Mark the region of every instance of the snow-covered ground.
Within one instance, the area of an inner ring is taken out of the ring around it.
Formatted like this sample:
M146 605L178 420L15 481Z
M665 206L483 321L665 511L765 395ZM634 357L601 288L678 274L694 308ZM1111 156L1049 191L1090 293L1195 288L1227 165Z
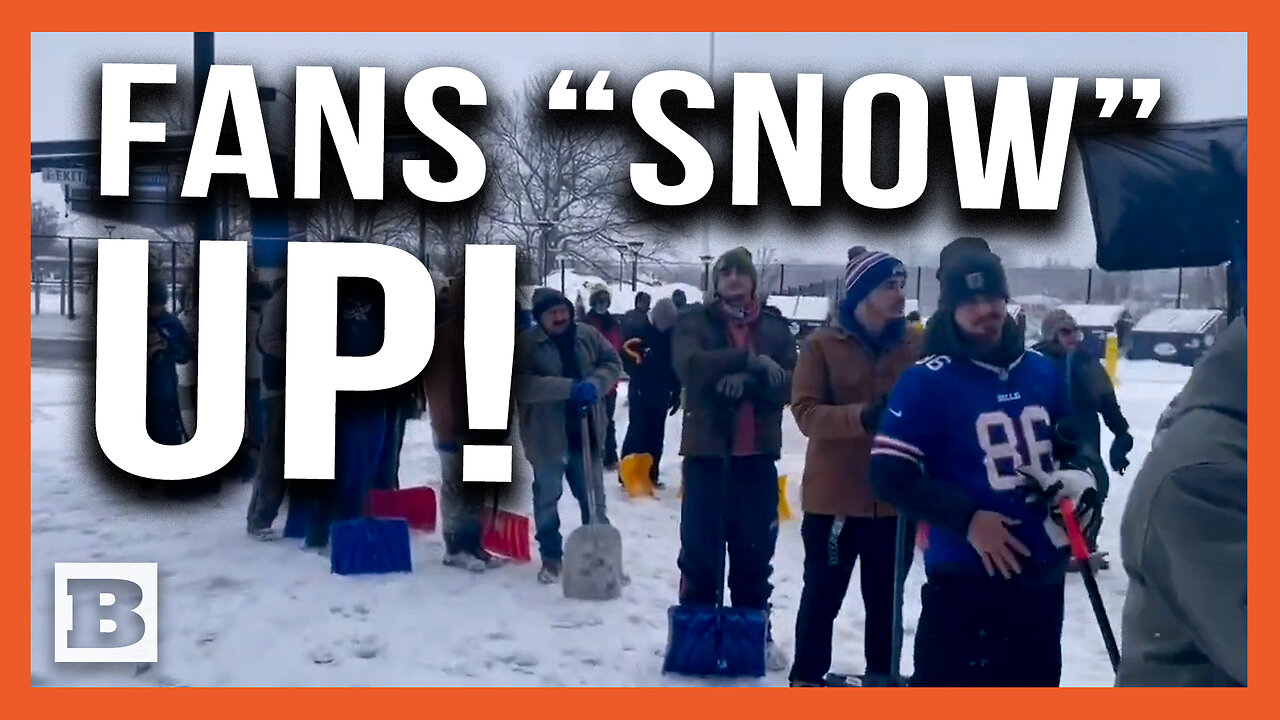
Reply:
M617 686L734 684L785 685L785 671L757 681L715 681L663 676L660 670L666 635L666 609L677 595L679 418L670 418L661 470L671 487L658 499L628 500L614 481L607 481L611 516L624 535L625 563L633 581L619 601L597 604L566 600L558 587L537 584L535 564L510 566L479 576L443 567L439 535L416 535L412 575L343 578L329 573L327 558L301 550L295 542L257 543L243 533L249 486L228 486L220 495L192 502L144 503L103 483L90 461L92 407L85 401L83 372L37 368L31 372L31 679L33 685L353 686ZM55 561L158 562L160 577L159 661L154 666L52 664L52 568ZM1133 477L1145 457L1158 415L1186 381L1189 368L1121 361L1118 395L1135 433L1133 467L1125 477L1114 477L1100 544L1118 561L1118 521ZM1072 575L1068 585L1063 685L1111 686L1112 674L1081 578ZM775 635L790 650L802 579L802 551L798 518L783 524L775 561ZM833 671L862 671L862 610L856 572L835 633ZM401 464L404 485L436 484L439 469L426 420L410 422ZM788 496L795 509L806 441L786 414L780 473L789 475ZM904 669L909 674L923 572L916 562L906 590ZM1117 635L1126 582L1117 561L1098 580ZM574 525L577 513L567 491L561 509L566 534ZM620 400L617 421L620 442L626 427L625 401Z

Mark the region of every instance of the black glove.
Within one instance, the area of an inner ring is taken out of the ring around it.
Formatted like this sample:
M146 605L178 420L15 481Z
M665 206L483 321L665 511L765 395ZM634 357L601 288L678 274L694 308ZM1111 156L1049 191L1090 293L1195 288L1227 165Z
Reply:
M752 379L751 375L747 373L733 373L723 377L717 382L716 389L720 395L730 400L737 400L741 399L745 392L748 385Z
M873 434L877 431L879 422L887 403L887 396L882 396L873 402L865 403L859 414L859 419L864 431L868 434Z
M780 365L770 357L766 355L753 355L747 364L747 369L751 372L762 376L770 387L776 387L782 384L785 378L784 372Z
M672 396L669 406L668 416L673 416L681 409L681 393L675 391Z
M1132 449L1134 442L1133 438L1128 432L1115 436L1110 449L1110 466L1116 472L1123 475L1130 464L1127 455Z

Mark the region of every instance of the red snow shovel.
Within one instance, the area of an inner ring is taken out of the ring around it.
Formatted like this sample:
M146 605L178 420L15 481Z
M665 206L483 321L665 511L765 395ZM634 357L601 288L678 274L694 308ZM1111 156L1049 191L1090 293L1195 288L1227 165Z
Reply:
M493 507L490 513L486 514L483 523L482 546L490 553L521 563L531 561L530 536L530 525L529 518L512 512L499 510L497 506L497 496L495 495Z
M365 509L365 516L372 518L399 518L405 520L411 529L429 533L435 533L437 518L437 499L434 489L427 487L415 487L397 490L371 490L366 494Z

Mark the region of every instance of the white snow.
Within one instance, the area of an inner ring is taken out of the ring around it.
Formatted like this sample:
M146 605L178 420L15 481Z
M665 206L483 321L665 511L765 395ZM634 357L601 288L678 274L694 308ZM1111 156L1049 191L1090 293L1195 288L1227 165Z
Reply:
M1164 333L1199 334L1204 332L1223 315L1222 310L1208 309L1184 309L1163 308L1152 311L1140 319L1133 328L1133 332L1146 333Z
M1070 314L1078 326L1084 328L1113 328L1127 310L1124 305L1066 304L1058 308Z
M652 304L663 298L670 298L676 290L683 290L689 303L701 301L702 290L694 286L684 283L651 284L641 281L637 282L636 289L632 290L630 282L609 282L599 276L581 275L575 272L566 270L563 277L564 292L569 299L588 308L590 288L601 284L609 290L611 299L610 313L620 315L635 308L635 296L641 292L649 293ZM546 276L544 285L557 290L561 290L562 280L561 273L557 270Z
M831 300L824 296L802 296L770 295L766 301L767 305L777 308L787 320L799 322L824 322L829 319L831 312Z
M760 680L714 681L661 675L667 608L677 597L679 418L670 418L661 472L669 486L657 500L626 500L611 475L607 482L611 518L624 534L625 560L632 582L619 600L601 604L564 600L559 588L536 583L536 564L511 566L478 576L442 566L439 534L414 537L414 572L408 575L344 577L329 574L327 558L301 550L296 541L257 542L243 533L249 486L229 484L220 495L196 501L143 502L110 487L96 468L88 374L34 367L31 388L31 673L32 685L355 686L517 686L786 685L785 671ZM160 575L160 661L152 666L52 664L52 571L54 561L158 562ZM1135 434L1132 470L1114 478L1100 543L1114 562L1098 579L1117 636L1127 582L1118 560L1119 521L1131 481L1147 452L1158 415L1186 380L1189 368L1121 360L1117 393ZM1064 686L1108 686L1114 681L1082 581L1070 576L1064 634ZM773 575L775 637L790 652L803 574L798 516L782 525ZM862 608L856 572L834 634L834 671L862 671ZM440 473L425 419L410 422L401 466L404 485L435 484ZM786 494L797 510L805 442L787 413L784 428L785 452L777 468L790 478ZM904 671L910 672L923 569L914 563L906 591ZM567 491L560 507L565 534L577 525L577 511ZM626 428L627 408L620 398L617 417L619 443Z

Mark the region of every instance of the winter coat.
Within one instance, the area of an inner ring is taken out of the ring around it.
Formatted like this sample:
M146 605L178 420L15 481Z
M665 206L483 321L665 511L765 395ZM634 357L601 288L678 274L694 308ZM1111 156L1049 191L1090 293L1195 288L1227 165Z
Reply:
M1197 365L1158 444L1146 458L1130 492L1121 527L1121 556L1130 581L1124 605L1121 661L1116 683L1120 686L1247 686L1247 339L1245 321L1237 319Z
M684 390L681 454L686 457L707 457L726 458L730 457L736 404L725 400L716 390L716 383L726 375L746 371L750 352L732 347L720 301L687 307L680 315L673 331L672 350L674 368ZM748 388L746 398L755 408L756 452L776 458L780 455L782 441L781 424L783 408L790 400L791 376L796 364L796 344L788 323L774 308L763 308L756 322L753 341L756 353L769 356L785 371L784 381L779 387L768 388L757 382Z
M902 340L876 357L860 339L840 326L834 324L815 331L806 338L799 355L791 393L792 412L800 430L808 439L801 493L803 512L848 517L883 517L896 515L893 506L877 500L869 481L870 453L875 432L863 427L859 416L866 405L877 402L891 391L900 374L919 359L923 342L922 331L908 326Z
M460 452L460 436L466 428L466 419L460 416L458 410L466 410L465 360L462 324L449 318L437 325L433 352L422 374L422 392L426 399L430 421L437 449Z
M612 315L589 312L583 316L583 323L591 326L601 333L603 337L607 340L617 353L621 354L622 350L623 337L622 326ZM616 393L616 383L609 390L609 395Z
M261 323L256 337L257 347L262 357L262 375L263 399L282 396L285 386L285 359L286 351L285 336L286 314L286 288L281 286L272 296L263 307Z
M568 455L569 441L565 425L566 407L574 381L565 376L559 352L554 341L540 325L521 332L517 339L514 361L515 367L513 380L514 394L518 403L518 423L525 454L531 464L562 461ZM593 451L594 457L602 457L607 420L603 399L621 374L621 361L613 347L596 329L584 324L575 324L571 331L575 333L575 350L584 379L594 384L600 399L591 408Z
M680 393L680 383L672 364L672 331L662 332L650 324L638 335L626 339L627 344L633 339L639 340L636 348L642 358L639 363L624 349L621 354L623 366L629 376L628 403L644 403L651 406L669 407L673 396Z
M632 337L641 333L645 327L651 325L648 316L647 311L634 308L624 314L621 321L621 328L623 337Z
M1070 394L1070 425L1091 452L1102 458L1100 413L1113 435L1128 433L1129 426L1120 409L1110 377L1097 359L1081 351L1065 352L1061 346L1055 343L1041 342L1033 348L1053 360L1067 381Z

